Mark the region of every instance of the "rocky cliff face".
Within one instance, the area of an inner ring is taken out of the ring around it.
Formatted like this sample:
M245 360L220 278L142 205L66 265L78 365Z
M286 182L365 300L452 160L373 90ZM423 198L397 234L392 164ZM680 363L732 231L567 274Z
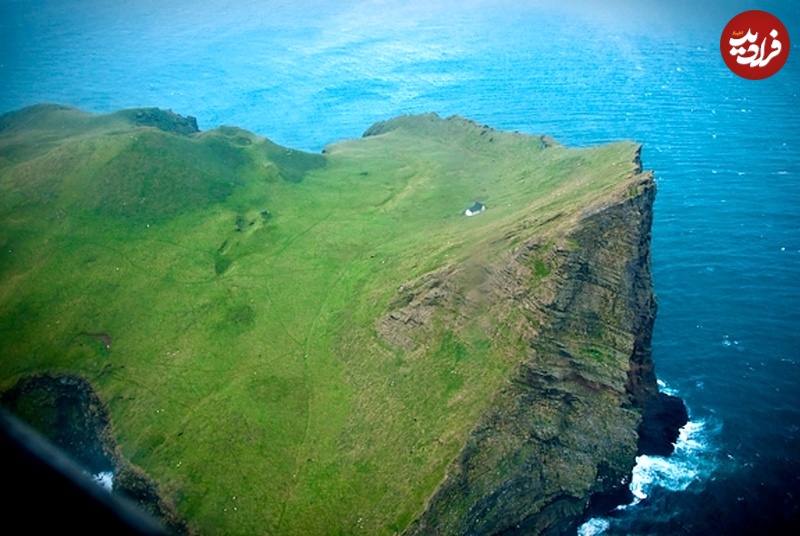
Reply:
M566 240L552 244L531 236L501 265L493 267L483 290L490 293L501 317L509 308L520 307L527 322L513 326L530 342L527 354L515 374L473 430L463 450L451 464L442 483L406 534L558 534L574 528L594 496L609 496L626 489L637 452L668 453L687 417L681 401L658 393L649 347L656 310L650 270L650 232L656 187L651 173L638 171L613 199L586 209ZM537 287L530 282L548 271L547 280ZM409 307L424 308L425 297L416 299ZM407 311L394 314L400 318L415 316ZM441 284L428 292L441 293Z
M113 494L125 497L137 505L139 509L160 522L174 535L188 534L187 523L176 514L174 506L159 495L157 486L143 471L126 460L112 436L110 421L107 408L87 380L75 376L42 374L23 378L7 391L0 393L0 404L38 430L46 432L46 437L90 474L110 473L113 477ZM40 500L58 502L70 512L57 516L57 522L47 518L28 522L30 526L52 531L58 522L59 528L72 527L79 531L86 529L91 521L82 518L88 494L80 493L69 497L59 496L63 489L53 476L53 483L46 480L30 485L28 474L15 473L8 478L7 482L20 490L31 490L35 486L43 486L43 490L37 490ZM107 504L97 502L90 511L98 516L98 527L102 524L99 519L105 519ZM130 519L113 520L119 530L130 529ZM23 493L10 504L23 506L28 497ZM38 467L26 461L26 470ZM45 459L41 461L56 465L52 460ZM124 507L117 507L116 514Z

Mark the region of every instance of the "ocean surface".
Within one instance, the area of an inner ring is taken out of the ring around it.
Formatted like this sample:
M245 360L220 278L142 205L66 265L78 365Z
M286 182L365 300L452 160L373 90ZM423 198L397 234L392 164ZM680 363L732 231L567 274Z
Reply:
M652 245L654 276L659 305L653 352L662 388L683 397L692 416L672 458L639 458L633 485L634 503L581 526L580 534L793 534L800 525L800 53L800 6L795 2L676 0L672 2L557 2L344 0L340 1L170 0L0 0L0 113L41 102L64 103L95 112L154 105L198 118L201 129L234 124L293 148L317 151L337 140L360 136L371 123L405 113L458 114L498 129L550 134L565 145L584 146L626 138L642 142L644 167L655 170L658 188ZM777 75L762 81L743 80L730 72L720 58L720 32L730 18L745 9L765 9L781 19L793 40L788 62Z

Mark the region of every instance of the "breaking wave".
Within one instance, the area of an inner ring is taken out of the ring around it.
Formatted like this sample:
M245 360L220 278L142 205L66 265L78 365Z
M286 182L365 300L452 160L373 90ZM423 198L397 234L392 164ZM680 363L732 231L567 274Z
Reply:
M578 532L579 536L597 536L605 533L610 528L610 520L603 518L592 518L579 527Z
M707 420L696 419L688 422L680 431L673 454L669 457L642 455L637 457L629 488L633 496L632 502L618 507L607 516L591 518L579 527L578 536L594 536L615 534L614 528L619 517L637 516L642 505L655 493L677 493L686 491L692 483L705 481L713 472L717 464L713 440L720 430L720 426ZM659 382L662 391L672 395L676 393Z
M679 437L675 445L674 453L669 457L643 455L636 458L636 464L633 471L630 489L634 496L634 500L629 507L647 498L653 488L660 488L671 491L684 491L693 482L710 474L713 469L714 463L708 456L711 452L709 441L709 428L706 422L701 420L689 421L680 431Z
M112 491L113 487L113 480L114 474L110 471L106 471L91 475L93 481L100 486L108 491Z

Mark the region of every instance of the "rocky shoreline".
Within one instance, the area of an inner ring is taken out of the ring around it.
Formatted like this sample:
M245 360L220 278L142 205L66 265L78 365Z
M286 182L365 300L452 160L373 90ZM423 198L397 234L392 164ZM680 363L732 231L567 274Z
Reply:
M123 496L132 501L143 511L162 523L173 534L189 534L187 523L178 516L173 505L159 495L158 485L140 469L127 461L122 454L112 435L108 410L87 380L73 375L41 374L22 378L12 387L0 395L0 404L37 430L75 461L90 475L113 473L113 484L112 493Z

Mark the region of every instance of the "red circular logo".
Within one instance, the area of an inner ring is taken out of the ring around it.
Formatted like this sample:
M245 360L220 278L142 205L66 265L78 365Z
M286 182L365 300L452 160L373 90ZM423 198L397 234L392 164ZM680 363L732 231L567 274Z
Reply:
M778 72L788 59L790 44L789 36L785 27L778 18L767 12L758 10L752 10L738 14L730 20L723 30L720 41L720 51L724 61L731 71L745 79L758 80L767 78Z

